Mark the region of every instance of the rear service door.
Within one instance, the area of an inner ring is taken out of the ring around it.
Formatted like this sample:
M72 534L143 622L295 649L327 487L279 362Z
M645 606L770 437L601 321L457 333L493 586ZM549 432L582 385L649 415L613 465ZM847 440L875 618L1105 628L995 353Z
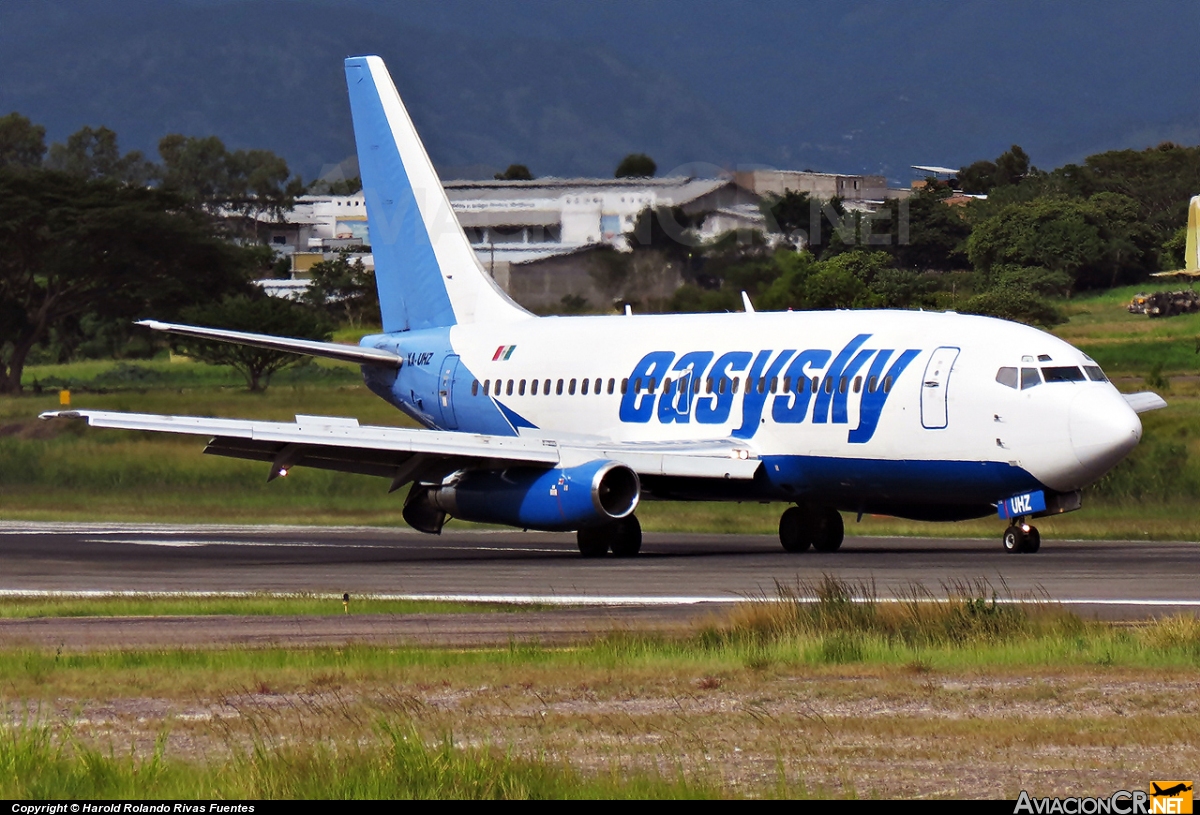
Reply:
M454 410L453 399L454 386L460 359L458 355L450 354L445 357L442 362L438 396L444 429L457 430L458 424Z
M933 353L927 365L922 382L921 401L921 413L922 425L927 429L944 429L948 422L948 387L951 371L960 349L955 347L938 347Z

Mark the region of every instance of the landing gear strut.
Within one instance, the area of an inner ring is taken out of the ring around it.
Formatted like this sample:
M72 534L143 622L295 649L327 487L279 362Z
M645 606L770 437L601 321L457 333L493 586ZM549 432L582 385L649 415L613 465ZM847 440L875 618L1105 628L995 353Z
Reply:
M780 518L779 535L782 546L788 552L798 553L806 551L810 546L819 552L833 552L839 548L844 538L844 525L839 512L831 507L799 506L787 509Z
M640 523L634 514L607 524L580 529L577 533L577 543L581 555L586 558L604 557L610 550L615 557L633 557L639 553L642 540Z
M1006 552L1011 553L1036 553L1040 548L1040 534L1036 527L1030 525L1025 519L1020 518L1007 528L1003 536L1003 545Z

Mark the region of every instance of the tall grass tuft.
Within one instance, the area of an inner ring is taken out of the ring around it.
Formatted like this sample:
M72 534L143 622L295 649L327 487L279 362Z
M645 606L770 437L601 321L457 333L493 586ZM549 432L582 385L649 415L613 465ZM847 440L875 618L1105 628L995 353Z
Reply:
M776 584L775 595L751 599L737 608L723 624L711 625L701 632L701 641L710 647L744 646L761 662L765 646L812 644L817 661L832 664L863 661L880 650L913 649L950 649L1004 645L1023 640L1076 636L1086 627L1081 619L1052 605L1030 601L1017 603L1002 597L986 581L960 582L944 586L945 598L936 597L924 587L916 584L896 600L880 600L873 582L851 583L827 575L815 583Z

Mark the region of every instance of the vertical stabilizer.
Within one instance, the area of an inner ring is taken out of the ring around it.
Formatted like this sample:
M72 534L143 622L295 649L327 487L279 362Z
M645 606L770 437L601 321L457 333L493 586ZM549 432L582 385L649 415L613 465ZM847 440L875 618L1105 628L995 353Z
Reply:
M531 317L504 294L484 271L453 212L445 192L381 58L373 56L347 58L345 66L384 331L391 332L476 322L507 321Z
M1189 207L1188 225L1186 235L1185 264L1185 271L1200 271L1200 195L1191 199Z

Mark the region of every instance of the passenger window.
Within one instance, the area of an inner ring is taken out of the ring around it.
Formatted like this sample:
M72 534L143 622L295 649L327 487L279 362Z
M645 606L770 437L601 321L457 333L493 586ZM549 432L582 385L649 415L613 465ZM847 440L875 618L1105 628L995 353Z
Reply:
M726 386L727 378L723 377L718 380L718 394L724 394L726 390Z
M485 380L484 385L483 392L485 396L489 395L490 380Z
M772 377L770 385L770 393L778 393L779 378L777 377Z
M635 394L640 394L642 390L642 381L640 377L634 380L633 386Z
M582 380L582 384L581 395L588 395L589 391L590 380L586 378Z
M714 381L712 377L708 377L706 381L706 394L713 394L714 385Z
M480 384L477 380L473 380L471 391L473 397L478 395L479 385Z
M1021 368L1021 389L1023 390L1034 387L1041 384L1041 378L1037 368Z
M832 377L827 376L824 381L824 392L828 394L832 393L833 389L833 381Z
M867 389L870 394L876 392L878 381L877 376L870 376L868 383L868 387Z
M506 387L506 395L511 396L514 390L514 380L508 379Z
M1084 370L1092 381L1108 382L1108 379L1099 366L1084 366Z
M543 393L545 395L551 395L551 380L547 378L544 382Z
M889 393L891 389L893 381L892 376L888 376L884 378L883 385L883 393Z
M1000 367L995 378L998 383L1010 388L1018 389L1018 372L1016 367Z
M699 394L701 389L702 384L701 379L697 376L693 375L692 384L692 392L695 394Z
M621 394L623 395L627 393L628 385L628 378L623 378L621 382Z
M791 379L788 375L783 378L783 388L784 392L789 392L791 389Z
M732 384L731 393L735 394L738 392L740 381L740 377L734 377L732 380Z
M596 395L600 395L602 390L602 386L603 382L601 378L596 378L594 385L594 392Z
M522 379L519 383L518 391L521 396L525 395L526 387L526 380Z
M853 383L853 392L858 394L861 390L862 380L862 376L856 376Z
M845 394L847 390L847 377L843 376L839 378L838 389L838 394Z
M614 391L615 383L615 379L611 377L608 381L607 392L608 395L613 395Z
M531 395L538 396L539 380L535 379L531 381Z
M670 378L666 378L663 383L663 390L664 394L671 394L671 389L672 381Z
M572 378L569 383L568 390L568 395L574 395L576 391L577 379Z
M814 394L818 392L819 388L819 378L814 376L811 380L810 392Z
M564 387L564 379L558 379L556 386L556 395L562 395Z

